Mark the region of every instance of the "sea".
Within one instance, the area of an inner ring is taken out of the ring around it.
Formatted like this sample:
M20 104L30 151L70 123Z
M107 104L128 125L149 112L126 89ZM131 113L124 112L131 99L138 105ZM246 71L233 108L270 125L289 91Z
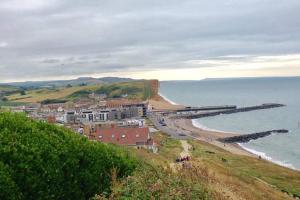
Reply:
M198 119L193 119L193 124L203 129L216 130L228 133L235 133L246 134L278 129L286 129L290 132L286 134L274 134L257 140L253 140L248 143L238 144L243 148L270 161L289 168L300 170L300 77L277 77L275 78L247 78L213 79L207 79L196 81L164 81L160 83L160 94L167 100L174 104L181 104L191 106L206 106L227 105L248 106L259 105L265 103L278 103L285 104L285 107L231 114Z

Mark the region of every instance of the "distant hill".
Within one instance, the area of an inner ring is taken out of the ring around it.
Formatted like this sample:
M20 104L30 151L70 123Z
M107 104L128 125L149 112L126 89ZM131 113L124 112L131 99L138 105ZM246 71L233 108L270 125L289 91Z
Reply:
M80 77L80 78L69 80L63 80L43 81L32 81L20 82L4 83L0 84L0 86L4 86L8 85L17 87L28 88L40 88L61 87L70 85L74 86L83 85L91 85L107 83L112 83L127 82L134 81L134 79L127 78L111 77L96 78L90 77Z

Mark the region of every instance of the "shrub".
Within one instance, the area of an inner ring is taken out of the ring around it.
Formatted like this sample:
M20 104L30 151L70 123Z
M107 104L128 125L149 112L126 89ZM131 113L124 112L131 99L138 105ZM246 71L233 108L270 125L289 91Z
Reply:
M121 182L115 181L113 183L112 191L111 195L107 197L103 195L96 195L93 200L109 200L118 199L122 200L131 199L141 199L145 200L150 199L197 199L201 200L216 199L220 199L218 194L209 189L208 185L210 180L210 177L208 180L207 169L198 168L184 169L179 169L176 173L170 168L165 168L156 165L152 163L142 163L142 166L138 169L136 171L133 176L127 178Z
M40 103L44 105L50 104L61 103L66 103L67 101L68 100L60 99L47 99L45 100L44 100Z
M42 122L37 122L32 120L21 114L0 113L0 179L1 177L0 192L9 191L1 193L0 199L83 199L87 199L93 196L97 193L104 193L109 194L111 181L111 170L116 169L118 178L126 177L132 173L136 166L136 160L128 155L128 152L115 146L90 141L85 138L80 136L69 130Z

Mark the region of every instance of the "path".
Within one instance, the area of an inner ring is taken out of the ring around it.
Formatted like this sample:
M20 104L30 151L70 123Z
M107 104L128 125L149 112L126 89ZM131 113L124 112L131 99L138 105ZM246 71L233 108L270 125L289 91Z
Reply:
M180 157L183 158L188 156L191 157L189 151L192 147L186 140L180 140L183 150L180 154ZM170 168L171 168L173 172L177 172L178 170L178 169L182 168L182 163L178 162L180 163L172 162L174 163L170 163Z
M180 154L181 157L185 157L189 156L190 158L190 155L189 150L193 147L185 140L180 140L181 144L183 148L183 150Z

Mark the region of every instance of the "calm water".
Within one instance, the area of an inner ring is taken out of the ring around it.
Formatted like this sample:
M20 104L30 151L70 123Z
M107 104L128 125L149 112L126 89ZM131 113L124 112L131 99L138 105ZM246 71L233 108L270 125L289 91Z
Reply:
M160 93L168 99L176 103L181 104L196 106L229 105L247 106L265 103L282 103L287 105L286 107L226 115L194 120L194 124L210 129L221 130L226 132L251 133L275 129L287 129L291 132L287 134L275 134L243 145L243 147L272 161L291 168L300 169L300 77L295 78L259 78L237 79L208 80L196 81L181 81L161 82Z

